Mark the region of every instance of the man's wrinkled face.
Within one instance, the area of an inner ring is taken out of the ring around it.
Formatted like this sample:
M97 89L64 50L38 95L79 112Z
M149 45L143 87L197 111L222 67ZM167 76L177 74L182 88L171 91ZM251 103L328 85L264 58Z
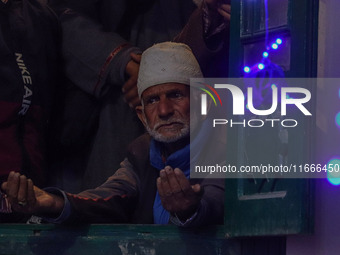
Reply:
M164 84L153 86L145 90L142 95L142 106L141 111L137 112L141 120L149 133L155 140L168 143L177 141L189 135L190 131L190 88L186 85L178 83L167 83Z

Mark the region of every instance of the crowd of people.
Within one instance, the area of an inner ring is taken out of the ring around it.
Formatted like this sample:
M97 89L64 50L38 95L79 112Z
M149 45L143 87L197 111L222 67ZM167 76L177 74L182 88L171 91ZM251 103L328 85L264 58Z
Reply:
M94 223L136 223L175 224L181 226L195 226L221 223L223 219L224 180L190 179L190 141L189 137L190 121L190 77L222 77L227 75L228 63L230 4L223 0L186 1L180 0L122 0L118 1L28 0L0 0L1 39L0 44L0 91L0 177L2 194L0 222L25 222L33 215L41 216L44 221L56 223L73 223L77 222Z

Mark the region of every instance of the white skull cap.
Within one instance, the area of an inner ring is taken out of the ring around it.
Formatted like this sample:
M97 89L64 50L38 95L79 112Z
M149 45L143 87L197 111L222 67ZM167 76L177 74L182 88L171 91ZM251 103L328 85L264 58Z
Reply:
M190 85L190 78L202 78L203 76L199 65L189 46L183 43L165 42L163 43L156 44L144 51L142 55L139 72L137 84L139 97L141 98L142 93L148 88L157 85L167 83L179 83L187 85Z

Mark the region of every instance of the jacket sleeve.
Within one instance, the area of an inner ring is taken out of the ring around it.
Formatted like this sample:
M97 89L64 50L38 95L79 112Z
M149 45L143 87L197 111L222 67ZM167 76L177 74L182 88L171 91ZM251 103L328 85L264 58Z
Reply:
M70 80L84 91L97 97L103 96L108 90L111 85L122 85L125 80L125 70L127 63L131 60L130 53L133 52L138 53L141 51L137 48L132 46L118 34L105 29L99 18L92 15L88 15L81 10L71 9L75 7L70 4L59 5L53 3L56 1L50 1L52 6L58 15L62 30L62 51L65 67L65 71L66 75ZM92 7L97 8L95 4L84 4ZM72 8L67 8L69 6Z
M197 215L194 220L188 226L198 226L216 224L223 224L224 213L225 185L225 179L213 179L207 178L202 181L201 185L204 190L203 198L202 196L201 203Z
M138 201L139 185L139 180L137 176L134 172L131 164L126 158L121 164L121 168L116 171L104 184L94 189L84 191L76 195L74 194L66 193L66 199L65 204L70 208L67 217L63 216L59 217L64 219L64 223L70 224L85 223L125 223L129 222L135 210L135 207Z

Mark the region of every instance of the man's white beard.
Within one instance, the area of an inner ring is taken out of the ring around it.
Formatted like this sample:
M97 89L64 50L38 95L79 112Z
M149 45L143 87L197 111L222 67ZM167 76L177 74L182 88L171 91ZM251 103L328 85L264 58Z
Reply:
M184 121L181 119L170 119L170 120L159 123L152 129L150 127L146 119L144 112L143 112L145 120L146 120L146 127L147 131L151 137L152 137L157 141L166 143L170 143L175 142L190 135L190 128L196 129L201 123L202 120L199 120L198 114L192 113L191 112L191 116L189 120ZM183 123L183 127L179 132L179 133L170 137L165 137L157 131L156 130L160 125L168 123L172 123L171 122Z
M167 143L170 143L175 142L183 138L188 136L190 132L190 126L189 122L183 122L183 120L173 119L171 119L171 120L157 124L152 130L147 122L146 125L147 132L151 135L149 136L153 137L156 141ZM157 131L157 128L161 125L167 124L173 122L179 123L183 124L183 128L180 129L177 134L175 134L172 136L167 137L161 134Z

